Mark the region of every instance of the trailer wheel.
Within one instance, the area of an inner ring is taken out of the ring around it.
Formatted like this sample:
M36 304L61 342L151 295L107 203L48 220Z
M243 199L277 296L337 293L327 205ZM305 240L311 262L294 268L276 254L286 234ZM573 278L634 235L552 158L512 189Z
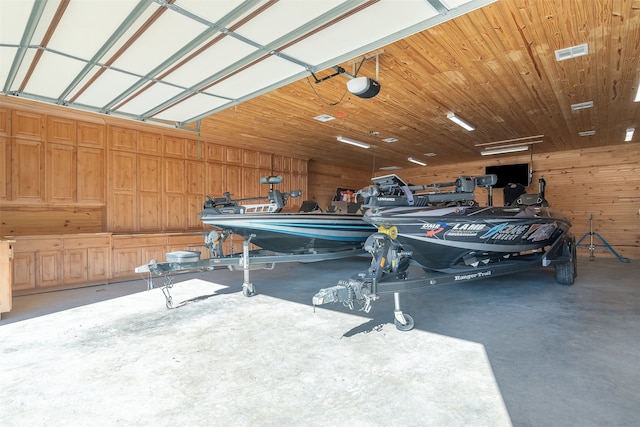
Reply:
M396 317L394 320L395 325L398 330L403 331L409 331L413 329L414 325L414 321L412 317L410 315L403 313L404 318L406 323L405 324L401 323Z
M574 282L574 265L572 261L566 263L557 265L556 268L556 279L559 284L566 285L572 285Z
M577 260L575 244L571 241L570 246L571 259L567 262L562 264L556 265L556 279L559 284L566 285L573 285L574 281L577 276Z

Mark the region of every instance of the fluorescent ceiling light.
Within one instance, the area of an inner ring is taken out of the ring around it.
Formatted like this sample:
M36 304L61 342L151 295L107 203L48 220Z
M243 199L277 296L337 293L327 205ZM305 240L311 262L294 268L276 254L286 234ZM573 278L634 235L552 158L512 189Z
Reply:
M486 149L488 150L481 151L481 155L491 155L509 153L523 151L525 151L529 149L529 145L521 145L523 146L508 147L492 149Z
M382 140L383 142L390 143L397 142L398 140L397 138L391 137L390 138L386 138Z
M436 155L436 153L432 152L427 152L429 153L425 153L424 156L431 157L437 156Z
M428 164L425 162L423 162L419 160L415 159L411 157L410 156L407 160L414 163L419 165L421 166L425 166Z
M571 105L571 109L574 111L584 109L593 107L593 101L590 101L586 102L573 104Z
M639 81L638 88L634 101L635 102L640 102L640 83Z
M453 113L447 113L447 118L465 129L469 131L471 131L475 130L475 127L464 120L457 116Z
M596 132L595 130L591 130L589 131L583 131L578 133L580 137L581 136L591 136L596 134Z
M556 50L555 52L556 60L560 61L581 56L588 54L588 44L584 44L580 45L574 46L568 48Z
M626 133L624 141L626 142L630 142L632 140L635 129L636 128L628 128L627 130L626 128Z
M357 146L362 148L366 148L366 149L370 148L370 145L362 142L340 136L338 136L337 139L338 141L349 144Z
M386 167L382 167L378 169L388 171L394 170L398 170L402 169L401 167L397 166L390 166Z

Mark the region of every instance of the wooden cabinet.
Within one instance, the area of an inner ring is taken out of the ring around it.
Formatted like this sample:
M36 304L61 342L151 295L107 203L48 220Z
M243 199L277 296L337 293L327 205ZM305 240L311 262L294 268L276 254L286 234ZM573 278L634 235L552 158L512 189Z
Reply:
M109 254L111 243L111 235L102 233L88 236L67 236L63 237L63 270L64 284L73 284L87 282L104 281L110 277L110 258Z
M15 238L14 248L13 291L33 290L38 290L97 281L106 281L111 277L110 266L111 235L107 233L89 234L76 234L52 236L24 236Z
M14 240L0 240L0 319L2 313L11 311L12 306L12 268L13 246Z

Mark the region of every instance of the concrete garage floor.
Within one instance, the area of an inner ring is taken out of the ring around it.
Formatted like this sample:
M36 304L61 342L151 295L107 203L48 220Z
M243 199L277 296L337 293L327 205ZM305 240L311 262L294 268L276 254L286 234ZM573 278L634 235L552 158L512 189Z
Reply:
M188 426L459 426L637 426L640 415L640 261L624 264L614 259L579 257L579 275L574 286L557 285L553 269L542 269L483 280L412 291L401 295L403 310L414 317L415 330L400 333L393 324L393 296L384 295L368 314L350 311L338 305L311 308L311 298L319 288L331 286L368 266L367 257L309 264L280 264L272 271L251 271L259 295L247 299L241 294L242 272L218 271L176 276L173 302L189 301L178 308L167 311L160 288L148 291L143 280L14 298L14 309L0 320L0 426L79 426L83 425Z

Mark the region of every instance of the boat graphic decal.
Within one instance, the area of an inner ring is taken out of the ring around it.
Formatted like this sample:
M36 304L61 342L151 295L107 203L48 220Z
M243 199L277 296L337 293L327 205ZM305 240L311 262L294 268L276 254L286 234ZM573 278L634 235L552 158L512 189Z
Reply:
M443 222L440 222L436 223L424 223L421 227L422 230L427 230L426 235L428 237L432 237L443 231L447 226L447 224Z
M512 241L517 239L523 235L530 227L529 225L517 224L513 224L503 223L492 228L486 233L479 238L482 239L488 239L504 241Z
M449 237L474 237L478 235L482 231L486 228L486 224L472 223L456 223L451 229L447 231L446 236Z
M533 242L543 241L549 239L558 226L555 222L554 223L540 224L536 224L532 225L529 229L522 237Z

